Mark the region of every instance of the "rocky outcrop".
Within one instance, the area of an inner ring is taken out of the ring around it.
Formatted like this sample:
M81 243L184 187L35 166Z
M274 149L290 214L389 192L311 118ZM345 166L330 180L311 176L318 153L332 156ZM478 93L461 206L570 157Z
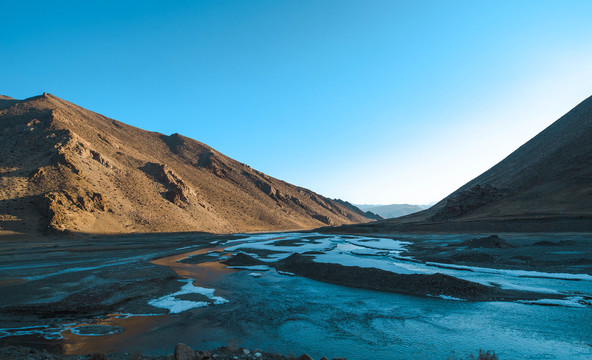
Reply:
M71 223L80 215L85 213L102 212L107 211L106 202L103 195L99 193L81 189L76 190L78 191L66 190L59 192L50 192L44 195L37 203L39 211L46 217L47 223L47 231L51 233L58 233L66 231L71 228Z
M163 193L163 197L172 203L180 207L187 205L190 201L190 197L195 195L194 190L187 185L174 171L164 164L148 163L141 168L146 174L152 177L164 186L166 190Z
M470 248L509 248L513 246L506 241L500 238L496 235L492 235L487 237L481 238L477 238L466 241L461 244Z
M457 218L467 214L485 205L493 202L504 197L506 191L501 191L496 188L489 185L477 185L471 188L452 195L446 199L446 203L444 207L435 213L432 217L433 220L439 220Z

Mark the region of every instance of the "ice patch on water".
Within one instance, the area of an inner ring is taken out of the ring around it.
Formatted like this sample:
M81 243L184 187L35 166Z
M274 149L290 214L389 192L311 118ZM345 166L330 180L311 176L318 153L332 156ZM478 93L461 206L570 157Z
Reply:
M488 286L495 286L504 289L553 294L564 294L568 297L572 294L587 293L592 276L587 274L549 273L534 271L488 268L430 262L426 263L403 255L409 242L387 238L381 238L361 236L323 235L316 233L284 233L280 234L262 234L240 239L241 243L225 248L231 252L253 250L248 254L267 263L283 259L294 253L306 254L319 263L334 263L346 266L354 266L379 269L399 274L428 274L441 273ZM566 280L585 280L570 284L565 284ZM249 270L258 271L258 268L245 268ZM258 250L264 250L261 255L257 255ZM446 243L451 243L452 239L447 239Z
M70 332L75 335L82 336L103 336L117 334L122 332L124 328L113 326L91 325L84 325L80 326L77 326L70 329ZM90 327L98 327L96 326L101 327L111 328L111 330L100 333L94 333L90 332L86 333L83 333L84 330Z
M296 274L289 272L284 271L276 270L277 273L281 275L292 276L296 276Z
M303 237L314 235L315 234L299 233L268 233L264 234L255 234L257 235L249 234L234 234L238 236L244 235L248 236L245 238L241 238L228 240L226 243L244 242L249 243L258 242L268 240L274 240L271 242L278 240L286 240L299 239Z
M48 325L40 325L38 326L31 326L16 328L0 328L0 338L11 336L18 336L38 334L44 334L49 327Z
M403 266L401 266L397 263L379 258L369 257L361 257L353 255L348 252L342 252L335 251L325 254L314 255L314 261L320 263L329 263L340 264L346 266L356 266L364 268L374 268L400 274L411 274L418 273L418 271L410 270Z
M271 262L280 260L289 256L293 253L302 253L312 251L321 252L330 251L336 248L332 241L338 238L334 236L311 240L302 239L303 234L297 233L292 233L279 236L276 234L272 236L269 235L264 238L258 237L248 238L246 242L235 246L226 247L225 251L233 252L246 249L263 250L268 250L277 252L278 253L268 255L267 258L262 258L254 254L250 254L263 261ZM273 245L280 240L284 241L295 240L294 244L283 246ZM310 234L309 237L316 234Z
M174 249L176 250L181 250L188 249L199 246L200 245L190 245L188 246L183 247L179 248Z
M262 274L261 273L253 272L254 273L250 273L247 275L254 277L254 278L258 278L262 276Z
M465 299L457 298L452 296L441 294L442 295L435 296L433 297L437 297L445 300L460 301L466 301ZM427 296L431 296L433 295L429 295Z
M147 317L156 316L160 316L163 314L148 314L150 313L144 314L126 313L119 313L113 317L118 318L124 319L132 317Z
M318 233L305 234L301 233L287 233L280 236L277 234L269 234L253 236L246 239L240 239L244 242L237 245L226 247L225 251L232 252L249 249L274 251L276 254L269 254L265 259L255 254L248 254L264 261L271 262L283 259L294 253L319 252L331 252L335 250L352 252L358 255L365 255L388 256L397 257L401 251L406 251L405 247L409 242L402 241L384 238L360 237L347 237L336 235L322 235ZM277 244L277 240L288 241L292 240L292 243L287 242L281 245Z
M592 306L592 299L586 299L580 296L575 296L562 299L550 299L528 300L519 300L516 302L520 303L532 305L560 306L569 307L580 308L584 308Z
M356 255L371 256L385 256L390 255L391 252L387 250L376 249L368 248L361 248L357 249L354 249L350 251L351 253Z
M395 250L402 251L406 250L404 246L411 244L410 242L384 238L379 238L361 237L359 238L351 239L347 239L346 242L359 246L368 248L384 250Z
M25 279L30 280L38 280L50 277L67 273L78 272L86 271L115 266L132 263L141 260L146 260L152 257L155 254L148 254L144 255L136 256L112 261L99 265L95 266L83 267L77 267L67 268L56 272L34 276L25 277Z
M506 290L529 291L543 293L555 294L559 294L560 292L556 290L547 288L519 285L513 284L508 282L498 283L492 282L491 281L482 284L486 285L497 286L501 288Z
M200 301L196 301L182 300L175 297L179 295L190 294L200 294L205 296L212 300L214 305L224 304L229 301L221 297L214 296L215 289L211 289L193 286L194 279L189 279L187 280L180 280L187 283L178 291L172 294L166 295L160 298L148 301L148 304L155 307L168 309L170 313L180 313L191 309L205 307L210 305L210 302Z
M456 270L463 270L484 273L507 275L517 277L547 278L551 279L568 280L581 280L592 281L592 275L587 274L557 273L550 273L525 270L516 270L500 269L476 267L461 265L436 263L432 262L426 262L425 265Z
M250 266L229 266L226 268L235 269L247 270L258 271L266 271L270 270L270 267L266 265L254 265Z
M219 258L222 253L217 251L208 251L207 253L203 254L204 253L190 255L185 258L177 260L177 262L183 262L187 260L189 260L195 257L205 256L209 256Z
M0 338L13 336L39 335L48 340L58 340L64 338L61 333L66 330L67 330L76 325L76 323L66 323L68 324L52 325L41 325L31 326L16 328L0 328Z

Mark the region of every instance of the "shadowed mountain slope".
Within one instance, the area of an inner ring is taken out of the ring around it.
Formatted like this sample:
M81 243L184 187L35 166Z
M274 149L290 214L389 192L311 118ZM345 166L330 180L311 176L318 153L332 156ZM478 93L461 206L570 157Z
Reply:
M178 134L168 136L139 129L82 108L49 94L20 101L4 96L0 99L0 232L34 233L39 231L101 233L203 231L223 233L234 232L302 229L369 221L361 210L269 176L227 157L204 144Z
M348 227L349 230L372 231L514 231L522 232L535 231L592 231L592 96L577 106L536 136L486 172L466 184L427 210L399 218L381 221L363 226ZM479 151L479 149L467 149L467 151Z

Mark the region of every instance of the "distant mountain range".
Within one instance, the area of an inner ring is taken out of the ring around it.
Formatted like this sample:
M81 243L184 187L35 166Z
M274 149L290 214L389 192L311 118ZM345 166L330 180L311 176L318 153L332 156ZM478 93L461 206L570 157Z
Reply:
M421 205L401 204L379 205L355 205L363 211L369 211L380 216L385 219L400 217L424 210L432 205Z
M203 231L220 233L304 229L333 225L367 222L378 217L365 213L347 202L329 199L311 191L274 178L230 158L202 143L178 134L169 136L136 128L85 109L49 94L16 101L8 96L0 96L0 221L0 233L67 232L104 233Z
M592 96L584 101L490 169L461 187L429 209L398 218L381 221L366 225L346 227L347 231L374 232L415 231L429 232L438 231L475 231L479 232L504 231L526 232L535 231L592 231ZM479 148L466 150L478 152Z

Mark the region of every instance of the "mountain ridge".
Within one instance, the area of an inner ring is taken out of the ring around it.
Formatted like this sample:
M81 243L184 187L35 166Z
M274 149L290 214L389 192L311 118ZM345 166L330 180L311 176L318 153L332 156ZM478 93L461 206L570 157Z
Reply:
M355 205L359 208L364 211L369 211L376 214L380 215L383 219L394 218L407 215L424 210L427 207L425 206L410 204L389 204L385 205Z
M553 123L491 168L465 184L430 208L420 212L393 219L389 219L364 226L345 226L343 230L369 232L408 231L430 232L437 231L454 232L474 231L478 232L489 231L525 232L532 231L592 231L592 97L588 97Z
M204 231L217 233L306 229L371 220L361 212L308 190L269 176L231 158L200 142L178 134L166 135L137 128L93 112L48 93L23 100L5 99L0 100L0 138L5 145L0 150L0 179L2 186L0 193L0 226L4 232L33 232L39 230L52 233L74 232L102 233Z

